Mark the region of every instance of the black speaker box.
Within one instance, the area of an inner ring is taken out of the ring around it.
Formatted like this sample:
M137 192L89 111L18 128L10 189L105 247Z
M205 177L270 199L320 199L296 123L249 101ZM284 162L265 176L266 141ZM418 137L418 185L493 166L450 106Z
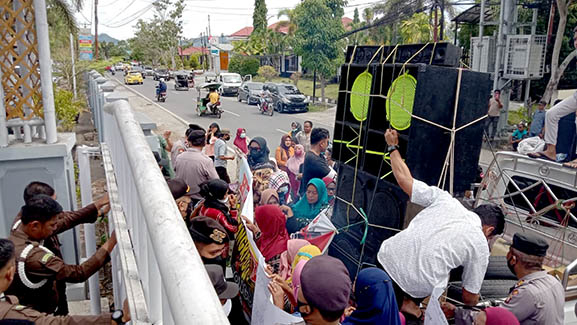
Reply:
M567 154L566 160L569 161L575 159L576 141L576 123L575 125L576 113L571 113L561 118L558 124L558 134L556 148L557 153L562 153Z
M396 233L395 231L378 227L382 226L394 229L402 229L408 197L398 186L384 180L380 180L373 175L360 171L355 174L355 169L346 165L340 165L338 172L338 183L337 195L340 199L336 200L333 212L332 221L339 231L333 240L329 249L329 254L342 260L347 267L352 278L354 278L360 266L364 263L376 265L376 255L382 242ZM363 217L358 213L362 211L367 215L368 223L374 225L367 228ZM365 238L364 250L360 243ZM353 204L352 206L340 200L341 199Z
M411 63L420 63L451 67L458 67L460 62L461 54L461 49L450 43L440 43L436 44L429 44L423 50L424 44L419 44L401 45L397 47L397 52L394 61L402 63L407 62L413 55L417 54L411 61ZM393 61L393 56L388 57L394 49L396 46L385 46L377 55L373 60L375 54L379 50L380 46L352 46L348 46L345 61L347 63L366 65L372 60L372 64L379 64L389 57L388 63ZM354 56L351 63L351 58L354 50Z
M341 73L340 95L338 100L334 134L333 159L379 178L386 175L385 180L395 183L388 162L383 160L383 152L387 150L383 135L389 124L386 117L386 96L394 80L400 75L402 64L385 64L383 65L343 65ZM458 79L458 69L420 64L406 64L405 71L417 80L413 111L413 115L450 129L453 125ZM400 131L400 151L414 177L430 185L437 185L439 180L451 139L450 131L412 117L410 128ZM484 120L458 131L456 135L454 189L456 193L468 190L475 179L481 147ZM492 84L489 74L463 70L462 72L455 124L457 128L468 124L484 116L487 110L487 100ZM355 79L366 70L373 75L367 120L360 123L350 111L350 92Z

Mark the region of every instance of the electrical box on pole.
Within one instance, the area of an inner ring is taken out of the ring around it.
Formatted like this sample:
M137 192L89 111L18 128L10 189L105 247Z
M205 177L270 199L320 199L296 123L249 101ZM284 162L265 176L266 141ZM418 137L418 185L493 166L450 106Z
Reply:
M543 78L545 62L547 35L508 35L507 38L503 76L504 78L517 80L538 79Z
M492 36L483 36L482 38L478 37L471 37L471 44L470 49L471 67L476 71L488 73L494 72L496 55L496 37ZM478 45L482 42L481 46ZM478 70L475 68L478 67Z

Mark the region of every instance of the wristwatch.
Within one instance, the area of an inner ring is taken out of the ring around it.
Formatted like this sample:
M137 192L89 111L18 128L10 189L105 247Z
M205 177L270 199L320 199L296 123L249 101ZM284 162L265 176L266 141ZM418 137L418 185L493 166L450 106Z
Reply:
M122 321L124 315L122 310L116 310L112 313L111 317L114 322L119 325L123 325L126 324L126 323Z
M399 146L397 145L389 145L387 148L387 153L390 154L396 150L399 150Z

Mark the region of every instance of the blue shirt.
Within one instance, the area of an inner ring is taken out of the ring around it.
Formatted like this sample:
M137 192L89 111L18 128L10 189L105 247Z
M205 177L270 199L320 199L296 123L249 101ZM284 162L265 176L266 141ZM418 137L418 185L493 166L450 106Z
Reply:
M533 115L532 121L531 123L529 135L532 137L537 136L540 134L544 126L546 112L543 110L537 110Z
M513 140L518 140L522 139L527 136L527 130L523 130L522 132L517 129L517 130L514 131L512 136Z

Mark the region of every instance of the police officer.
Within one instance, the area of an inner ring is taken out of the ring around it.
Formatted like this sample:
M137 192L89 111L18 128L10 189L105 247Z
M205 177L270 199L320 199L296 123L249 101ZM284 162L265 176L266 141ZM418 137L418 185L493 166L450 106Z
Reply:
M54 316L39 312L29 307L21 305L16 297L4 295L4 291L9 287L14 277L16 269L14 244L10 240L4 239L0 239L0 319L6 321L29 321L33 324L39 325L80 324L118 324L112 320L111 314L106 313L96 316ZM121 321L127 323L130 319L130 315L126 303Z
M108 194L98 200L76 211L62 211L57 217L57 222L56 229L50 237L44 240L43 246L50 250L55 255L61 259L63 258L61 251L61 244L57 235L75 227L80 224L87 223L94 223L100 215L107 213L110 208ZM27 185L23 193L23 197L25 204L33 197L40 194L44 194L49 196L55 200L57 195L55 191L50 185L38 181L34 181ZM57 281L57 289L59 297L59 303L54 314L59 315L68 315L68 307L66 295L66 282L62 281ZM16 217L12 226L12 233L20 227L21 223L21 212Z
M108 241L91 257L80 265L69 265L47 248L42 246L43 241L53 236L59 225L58 215L62 212L62 207L49 196L41 194L35 196L28 200L26 205L21 208L21 223L12 232L10 238L15 246L17 261L17 272L14 281L6 293L17 296L21 303L31 307L38 311L48 313L54 313L57 306L63 304L57 290L56 281L75 283L84 282L106 263L112 250L116 244L116 237L114 233Z
M565 293L560 281L546 272L542 267L549 244L541 238L527 233L516 233L513 238L513 242L507 255L507 263L510 270L516 275L519 280L511 290L509 295L501 306L514 314L522 325L552 325L563 324L564 318L564 311ZM457 324L465 319L474 319L473 311L460 309L445 302L444 307L447 314L447 309L451 309L456 312Z

